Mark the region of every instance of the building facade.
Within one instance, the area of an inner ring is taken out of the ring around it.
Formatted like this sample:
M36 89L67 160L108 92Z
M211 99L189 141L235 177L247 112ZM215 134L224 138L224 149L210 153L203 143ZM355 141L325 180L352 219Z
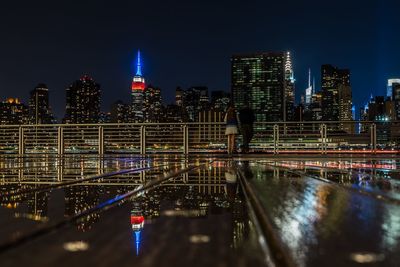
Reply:
M321 70L322 104L322 119L328 121L336 121L347 120L348 118L352 118L352 110L351 112L352 102L350 80L350 70L346 69L340 69L331 65L322 65Z
M15 98L8 98L8 99L2 102L0 102L0 124L3 125L17 125L26 124L28 121L28 107L22 103L21 103L19 99Z
M144 91L144 100L143 105L144 117L144 121L147 122L159 122L163 119L161 118L162 114L162 106L161 89L153 86L149 84Z
M70 86L66 90L66 113L64 119L64 123L98 123L100 114L100 98L101 94L100 85L94 81L90 76L85 75L81 79L76 81Z
M111 105L110 117L110 121L113 123L127 123L131 122L132 114L131 116L132 109L130 104L123 103L120 99Z
M388 79L387 84L387 94L386 96L390 98L392 98L393 92L393 84L400 84L400 79L398 78L391 78L393 79Z
M293 102L293 115L294 113L294 83L293 72L291 68L290 54L283 52L266 52L262 53L240 55L234 55L231 59L231 87L233 99L235 106L238 110L246 106L254 110L257 121L282 121L286 120L291 111L291 106Z
M29 105L29 124L50 124L54 122L54 119L49 102L49 90L45 84L39 84L30 92Z
M394 111L394 115L392 118L393 120L400 121L400 82L398 83L393 83L392 88L392 98Z

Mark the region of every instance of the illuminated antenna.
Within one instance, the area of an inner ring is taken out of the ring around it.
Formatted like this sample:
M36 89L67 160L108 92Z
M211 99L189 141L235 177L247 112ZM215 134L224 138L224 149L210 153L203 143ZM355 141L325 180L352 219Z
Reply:
M137 59L137 66L136 75L138 76L142 76L141 65L140 50L138 50Z

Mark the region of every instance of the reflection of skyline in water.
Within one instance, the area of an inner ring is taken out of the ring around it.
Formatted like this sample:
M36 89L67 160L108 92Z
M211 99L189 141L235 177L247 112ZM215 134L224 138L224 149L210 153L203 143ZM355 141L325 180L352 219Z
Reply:
M381 192L393 197L399 195L399 162L394 160L384 161L339 160L330 162L313 160L259 160L261 161L242 162L238 164L247 178L256 188L264 205L283 241L289 247L299 266L316 266L316 259L334 249L339 261L343 253L355 248L378 253L382 251L395 253L399 249L400 229L399 206L349 191L348 188L365 190L372 193ZM209 166L180 176L148 192L144 192L138 197L125 201L123 205L139 203L146 226L129 230L132 247L131 252L140 255L148 253L151 245L147 238L153 231L155 222L169 218L188 218L201 221L214 216L222 216L229 226L230 235L229 246L234 249L242 247L250 232L248 211L234 170L223 161L215 161ZM188 162L177 159L169 166L162 166L158 169L144 172L116 176L111 179L102 179L68 187L14 196L0 199L1 208L7 207L13 211L15 217L47 222L41 219L57 220L64 218L54 216L54 210L68 218L100 204L113 197L129 191L169 171L187 166ZM46 185L58 182L73 181L91 175L113 171L118 169L153 166L154 161L135 161L128 158L102 160L83 158L67 159L62 162L55 160L44 163L14 161L0 162L0 196L7 192L32 191ZM107 214L93 213L75 222L75 228L80 232L91 231ZM307 175L321 177L342 185L339 187L307 177ZM285 168L305 172L306 178L289 172ZM334 244L344 244L337 249ZM3 168L7 166L13 169Z
M83 212L99 204L100 196L103 192L101 187L83 186L75 186L71 187L64 188L65 200L65 216L70 217ZM100 217L100 213L91 213L91 214L79 219L76 223L77 229L83 232L90 230L93 224L98 221Z
M134 233L134 239L136 251L136 255L138 256L140 251L141 235L142 230L136 230L132 233Z
M24 192L42 187L55 182L64 182L83 178L89 175L95 175L121 168L127 168L142 167L143 165L133 161L123 160L107 160L102 163L97 159L92 160L84 157L79 157L74 160L68 159L63 161L61 166L59 161L55 160L44 163L38 163L34 161L22 162L23 170L4 170L3 178L11 183L0 183L0 194L10 192L17 193L13 197L0 200L0 204L7 205L11 201L17 212L26 214L32 212L44 217L48 216L48 206L56 198L58 202L62 196L65 204L52 205L53 209L65 208L63 213L65 218L73 216L96 206L107 199L131 190L141 183L142 185L164 171L165 167L158 171L149 171L144 174L132 174L113 177L111 185L107 185L108 180L102 179L98 182L93 182L89 185L79 184L65 188L53 189L43 192L18 195L19 190ZM237 196L237 181L231 181L226 185L225 168L225 163L216 161L209 167L190 172L167 183L139 197L135 201L141 201L143 208L143 214L147 220L151 221L163 216L163 211L173 210L182 211L176 216L188 216L192 218L205 218L212 209L212 213L230 213L232 220L232 247L238 247L248 231L248 224L243 218L247 213L247 208L242 198ZM102 213L93 213L78 220L75 224L78 231L83 232L91 230L96 223L101 219ZM170 166L186 167L187 162L178 160ZM14 166L21 166L21 162L15 161ZM58 168L64 169L61 178ZM27 205L29 206L29 210L21 208ZM53 217L49 219L62 219L62 217ZM141 228L139 241L143 232ZM105 169L99 171L100 167ZM0 167L0 178L2 169Z

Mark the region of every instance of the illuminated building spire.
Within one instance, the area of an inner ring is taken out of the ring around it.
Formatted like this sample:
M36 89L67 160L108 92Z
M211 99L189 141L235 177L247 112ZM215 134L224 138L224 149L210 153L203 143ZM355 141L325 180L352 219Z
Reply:
M313 90L311 83L311 70L309 67L308 78L308 86L305 91L305 102L307 108L310 103L311 105Z
M140 50L138 50L137 57L136 69L136 73L134 77L133 78L131 90L139 90L143 91L145 88L145 80L143 76L142 75L142 68L141 70L142 65L141 61Z
M137 64L136 75L138 76L142 76L141 67L141 61L140 54L140 50L138 50L137 59Z

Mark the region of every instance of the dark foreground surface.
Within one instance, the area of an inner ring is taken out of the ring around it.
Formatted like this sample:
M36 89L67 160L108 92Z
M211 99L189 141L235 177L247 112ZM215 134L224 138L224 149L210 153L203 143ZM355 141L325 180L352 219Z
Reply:
M2 156L0 162L0 266L248 266L270 266L283 264L276 255L283 255L285 264L296 266L397 266L400 260L400 162L397 158L384 159L362 158L266 158L238 157L233 159L198 157L184 158L173 156L141 158L132 156L112 156L101 158L94 156L69 156L61 159L47 156L33 156L22 158ZM260 202L263 220L250 200L253 196ZM241 179L247 181L250 191L242 187ZM279 240L272 240L270 236L276 236Z

